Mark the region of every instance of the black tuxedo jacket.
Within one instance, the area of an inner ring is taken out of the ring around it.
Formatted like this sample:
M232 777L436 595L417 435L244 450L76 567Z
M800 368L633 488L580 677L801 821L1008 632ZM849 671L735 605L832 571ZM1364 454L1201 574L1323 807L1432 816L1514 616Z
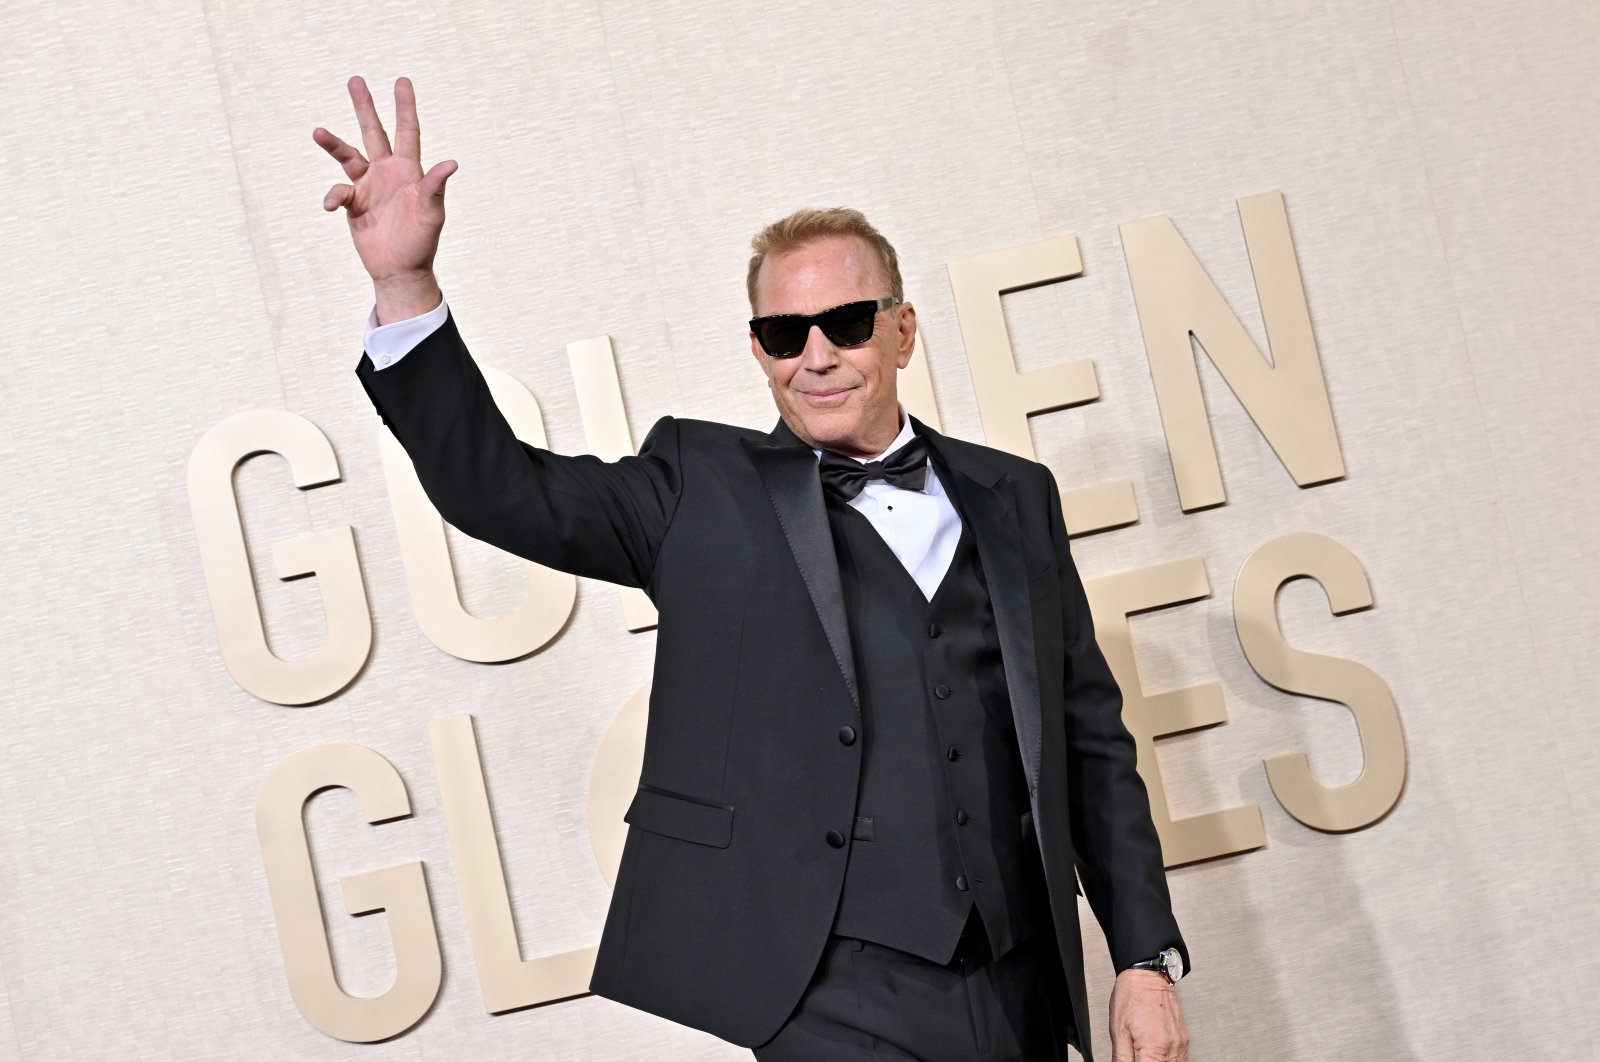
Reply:
M631 824L590 987L596 993L750 1047L770 1039L794 1007L817 964L837 908L849 850L828 845L829 830L851 836L862 747L840 743L840 726L862 726L850 638L815 456L782 423L770 434L715 423L662 418L637 455L610 464L591 456L561 456L519 442L500 413L452 318L395 365L380 372L364 354L356 371L379 414L407 451L435 508L457 530L549 567L647 590L660 614L642 779L625 820ZM1117 686L1095 642L1090 612L1069 548L1056 485L1045 466L914 424L950 473L947 489L972 530L989 590L1072 1011L1084 1055L1090 1057L1075 870L1108 940L1117 970L1174 945L1189 959L1171 911L1161 854Z

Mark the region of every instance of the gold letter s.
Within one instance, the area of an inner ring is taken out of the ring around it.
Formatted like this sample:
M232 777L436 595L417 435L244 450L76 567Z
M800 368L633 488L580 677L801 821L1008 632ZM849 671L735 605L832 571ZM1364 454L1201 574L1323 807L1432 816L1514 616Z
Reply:
M1358 560L1341 544L1323 535L1301 532L1283 535L1262 545L1244 562L1236 582L1233 612L1243 652L1258 675L1282 690L1344 703L1355 718L1364 761L1362 773L1350 784L1331 788L1317 781L1303 752L1278 755L1265 761L1269 782L1281 805L1300 822L1320 830L1348 832L1379 820L1397 802L1406 776L1405 741L1394 697L1381 677L1360 663L1296 650L1283 640L1276 609L1277 592L1286 582L1305 575L1323 587L1334 615L1372 607L1370 586Z

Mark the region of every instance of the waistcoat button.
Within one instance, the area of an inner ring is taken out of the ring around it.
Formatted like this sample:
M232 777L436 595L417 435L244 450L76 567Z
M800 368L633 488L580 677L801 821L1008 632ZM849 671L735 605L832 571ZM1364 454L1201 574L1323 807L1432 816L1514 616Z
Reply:
M949 761L954 762L959 758L960 753L957 747L952 746L948 748L946 755Z
M936 623L930 623L927 633L929 638L933 639L937 638L941 635L942 631L941 627Z
M965 825L969 820L968 814L963 810L958 810L958 811L955 817L958 825Z
M826 835L826 840L829 845L834 848L842 848L845 843L845 838L841 833L835 830L829 830Z
M844 745L849 746L854 744L856 740L856 732L852 726L844 725L838 730L838 739Z
M940 699L946 699L951 695L952 691L948 686L941 684L935 686L934 691L936 697Z
M969 886L967 880L964 876L958 876L955 880L955 885L958 890L964 892L968 891Z

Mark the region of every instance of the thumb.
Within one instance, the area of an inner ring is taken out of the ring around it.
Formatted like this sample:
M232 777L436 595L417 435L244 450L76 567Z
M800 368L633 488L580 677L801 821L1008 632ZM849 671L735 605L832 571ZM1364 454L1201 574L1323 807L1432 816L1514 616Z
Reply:
M445 182L459 167L455 160L444 160L432 167L425 175L422 182L422 192L426 195L442 197L444 193Z

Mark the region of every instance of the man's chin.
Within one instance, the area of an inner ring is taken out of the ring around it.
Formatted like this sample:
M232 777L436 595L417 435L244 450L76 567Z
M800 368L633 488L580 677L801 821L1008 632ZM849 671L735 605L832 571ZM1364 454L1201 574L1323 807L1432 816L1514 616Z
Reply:
M858 426L856 417L842 412L832 413L824 411L802 410L791 416L790 425L797 435L811 443L814 447L826 449L848 448L856 435Z

